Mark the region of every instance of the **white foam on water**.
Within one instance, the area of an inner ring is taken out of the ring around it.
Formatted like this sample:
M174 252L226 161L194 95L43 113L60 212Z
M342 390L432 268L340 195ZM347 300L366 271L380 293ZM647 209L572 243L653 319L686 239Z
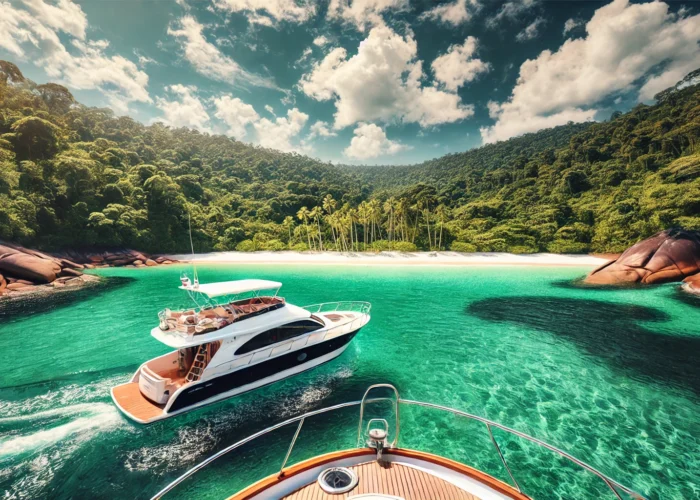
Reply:
M28 434L11 436L0 440L0 460L10 457L40 450L54 445L69 438L78 443L86 442L97 433L123 425L123 421L120 417L118 412L112 405L105 403L86 403L47 411L19 417L11 417L0 419L0 423L41 421L51 418L71 416L75 415L77 417L68 422L52 428L41 430Z

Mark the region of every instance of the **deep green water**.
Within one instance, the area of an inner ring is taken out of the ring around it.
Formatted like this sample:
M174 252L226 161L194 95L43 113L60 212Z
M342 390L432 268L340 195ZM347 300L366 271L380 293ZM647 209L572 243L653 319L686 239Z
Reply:
M361 397L369 383L395 383L404 398L426 400L482 415L557 445L650 497L661 499L700 499L700 302L679 292L675 285L610 291L572 286L571 281L585 274L588 268L460 267L389 267L215 266L199 269L202 282L253 277L283 280L283 296L297 305L337 300L365 300L373 303L372 319L341 357L319 368L265 388L149 426L138 426L124 419L112 405L108 388L127 380L142 361L168 351L148 335L161 308L186 302L177 286L181 267L100 270L109 280L104 285L55 300L0 307L0 351L4 358L0 382L0 490L5 498L146 498L190 467L225 446L264 427L306 411ZM483 426L430 410L402 409L402 446L438 452L464 461L506 479ZM524 490L538 498L608 498L597 480L547 453L498 432L494 433ZM244 448L239 455L224 458L178 490L178 496L218 498L278 468L295 428L287 428ZM357 408L307 420L291 461L356 443Z

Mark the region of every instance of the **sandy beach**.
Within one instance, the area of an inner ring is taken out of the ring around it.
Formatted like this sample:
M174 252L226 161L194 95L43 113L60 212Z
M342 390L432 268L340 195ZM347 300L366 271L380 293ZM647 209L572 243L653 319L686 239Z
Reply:
M477 266L488 265L511 266L599 266L608 260L594 255L552 254L548 253L526 254L491 253L425 252L381 252L377 253L299 252L286 251L276 252L238 252L232 251L195 254L180 254L169 256L174 259L193 262L246 265L275 264L286 265L293 264L316 265L355 265L436 266Z

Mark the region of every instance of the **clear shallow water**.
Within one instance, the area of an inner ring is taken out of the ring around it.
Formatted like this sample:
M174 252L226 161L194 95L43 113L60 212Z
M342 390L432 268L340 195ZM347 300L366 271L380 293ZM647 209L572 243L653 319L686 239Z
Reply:
M142 361L168 351L147 334L163 306L184 304L186 297L177 289L180 267L100 270L110 278L105 285L50 304L26 303L0 309L0 351L7 357L0 378L0 488L6 498L146 498L193 465L227 445L276 422L313 409L360 398L367 385L379 382L395 383L403 397L438 403L487 417L555 444L654 499L700 499L700 362L700 302L677 291L674 284L651 289L601 290L570 286L587 268L457 267L383 267L217 266L199 268L202 282L250 277L280 279L286 299L298 305L337 300L366 300L373 303L372 319L341 357L317 369L248 394L145 427L130 423L112 406L108 388L127 380ZM410 408L402 411L402 445L452 456L506 479L483 426L429 410ZM599 482L547 453L496 432L507 459L523 489L538 498L607 498ZM178 490L176 497L218 498L278 468L294 430L290 427L245 447L239 454L221 460ZM349 409L330 416L311 418L302 431L291 461L355 444L358 409Z

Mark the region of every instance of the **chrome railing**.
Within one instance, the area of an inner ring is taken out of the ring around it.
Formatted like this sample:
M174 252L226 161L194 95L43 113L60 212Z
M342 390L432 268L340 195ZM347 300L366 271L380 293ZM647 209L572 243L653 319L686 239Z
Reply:
M623 500L618 490L637 500L647 500L642 495L614 480L588 464L576 458L572 455L556 447L529 435L485 418L458 410L440 405L412 400L398 399L384 397L344 403L312 411L284 421L262 430L227 447L201 462L181 475L152 497L152 500L159 499L190 477L219 458L252 441L269 433L298 421L298 425L278 474L278 478L284 475L284 469L288 461L305 420L314 416L354 406L360 406L362 416L365 403L374 403L382 401L394 401L396 404L398 424L398 405L417 406L440 410L462 417L484 423L486 427L491 440L517 491L522 492L493 435L491 428L496 428L547 449L600 478L608 487L618 500ZM393 389L398 397L396 389L388 384L381 384L372 387L387 387ZM394 443L398 447L398 431Z
M357 312L369 314L371 308L371 304L367 302L357 301L338 301L336 302L328 302L303 306L302 308L312 313L317 313L341 311Z

